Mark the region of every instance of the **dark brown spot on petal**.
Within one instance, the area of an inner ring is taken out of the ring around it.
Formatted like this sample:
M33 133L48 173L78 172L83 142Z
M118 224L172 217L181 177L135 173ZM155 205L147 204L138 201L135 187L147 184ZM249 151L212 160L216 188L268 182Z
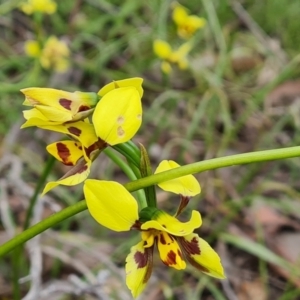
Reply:
M151 248L145 248L145 253L147 257L147 268L143 281L143 283L149 282L148 281L150 277L152 272L153 262L153 251L154 247L149 247Z
M79 169L79 170L75 173L80 174L87 170L88 168L87 164L86 166L85 164L83 167Z
M160 234L159 236L159 240L161 244L166 245L167 242L166 241L163 235L164 234Z
M169 252L168 252L167 256L165 260L166 261L162 261L167 265L169 266L171 265L175 265L176 263L176 253L172 250Z
M90 159L90 157L92 152L98 150L102 150L106 148L107 147L107 143L100 139L97 140L99 141L97 141L93 144L87 148L85 148L86 154Z
M191 241L187 241L184 237L178 237L177 239L182 247L183 252L186 259L192 266L201 271L207 273L209 273L209 270L203 266L201 265L196 261L195 262L194 258L191 256L196 254L198 255L201 254L201 251L198 244L196 237L194 237Z
M143 268L147 265L148 261L147 252L143 253L139 251L137 251L134 255L134 259L137 265L137 268Z
M188 253L190 255L198 255L202 252L201 251L198 244L197 238L195 237L190 241L187 240L183 237L177 239L179 240L179 241L186 253Z
M90 109L90 107L85 105L81 105L78 109L78 113L79 112L85 111Z
M82 131L78 128L74 127L69 127L68 130L71 134L78 136L80 136Z
M59 104L63 107L68 110L71 110L71 107L72 101L67 99L61 98L63 99L59 99Z
M62 143L58 143L56 144L57 152L58 154L64 164L67 165L71 166L74 164L68 160L71 154L70 151L66 145Z

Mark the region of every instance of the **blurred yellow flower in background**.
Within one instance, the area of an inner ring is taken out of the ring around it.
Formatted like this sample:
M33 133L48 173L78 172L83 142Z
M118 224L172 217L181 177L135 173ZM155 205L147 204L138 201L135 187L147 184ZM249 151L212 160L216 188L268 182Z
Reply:
M33 57L39 57L41 52L41 48L38 42L38 41L33 40L30 40L26 41L24 46L25 52L28 56Z
M52 14L56 12L57 5L55 1L49 0L28 0L25 2L21 3L20 8L24 13L29 15L35 12L39 12L48 14Z
M65 72L69 67L69 60L70 52L68 47L66 43L57 39L54 35L48 38L48 39L42 49L40 45L37 41L31 40L27 41L24 46L25 52L28 56L38 58L43 68L48 69L53 69L58 72Z
M165 41L159 39L154 41L153 48L154 52L157 56L163 60L161 64L161 68L164 73L168 74L170 73L172 69L171 64L175 64L176 65L182 70L184 70L188 68L188 63L187 56L190 51L192 48L192 44L191 42L187 42L181 45L177 50L173 51L170 45L170 44Z
M172 16L173 20L177 26L177 32L179 36L185 39L189 39L197 30L203 28L206 24L206 20L195 15L189 15L187 9L181 5L177 4L176 4L174 8Z

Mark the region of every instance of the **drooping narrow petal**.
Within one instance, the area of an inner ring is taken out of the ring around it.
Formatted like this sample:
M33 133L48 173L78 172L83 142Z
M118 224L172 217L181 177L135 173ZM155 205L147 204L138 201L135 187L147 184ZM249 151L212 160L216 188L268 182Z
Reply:
M111 91L104 95L100 102L96 106L93 116L93 121L96 133L101 139L111 145L115 145L120 143L124 143L132 138L138 130L141 124L142 118L141 98L136 88L132 87L126 87L124 88L118 88Z
M161 260L162 260L164 264L170 267L172 267L178 270L181 270L186 268L186 264L184 260L183 261L183 256L180 248L177 242L174 237L170 235L166 232L161 232L158 236L158 248Z
M98 95L102 97L109 92L117 88L126 87L135 87L140 95L141 98L143 95L143 90L142 85L143 79L138 77L133 77L135 78L129 78L127 79L114 81L106 85L102 88L99 90Z
M80 142L71 141L67 140L68 141L62 141L56 142L51 144L46 147L47 151L58 160L62 162L63 164L67 165L72 166L76 165L77 161L83 156L83 148Z
M192 175L187 175L182 177L181 177L167 181L158 183L159 187L166 191L172 192L176 194L182 194L180 195L191 197L196 195L200 193L201 189L199 184L195 177ZM156 169L155 174L161 173L161 172L169 170L180 167L181 166L174 161L170 160L163 160Z
M131 248L130 252L126 259L126 264L125 268L126 272L126 283L128 287L131 291L133 298L137 297L144 289L150 277L152 272L153 260L153 247L147 248L143 248L143 241L137 244Z
M155 229L166 232L175 236L184 236L193 232L197 228L201 226L202 222L200 212L193 210L191 218L188 222L181 222L177 219L171 216L163 211L158 211L152 218L152 220L145 222L141 227L142 230Z
M88 176L90 172L91 162L92 161L86 161L82 160L62 177L62 178L56 181L50 182L47 183L42 193L42 195L46 194L48 192L52 189L59 185L73 186L78 184L84 181Z
M89 211L95 220L102 225L114 231L129 231L131 228L139 218L138 213L138 206L136 201L132 195L119 183L111 181L101 181L88 179L84 185L84 193Z
M180 244L184 254L187 260L196 268L204 273L214 277L222 279L226 278L224 272L219 255L216 253L206 241L202 239L196 234L193 233L186 236L177 238Z

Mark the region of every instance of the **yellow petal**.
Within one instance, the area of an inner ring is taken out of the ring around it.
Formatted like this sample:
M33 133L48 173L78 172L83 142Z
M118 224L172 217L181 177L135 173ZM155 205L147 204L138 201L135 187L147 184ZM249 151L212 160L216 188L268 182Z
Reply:
M59 141L61 142L56 142L51 144L46 147L47 151L58 160L65 164L66 165L74 166L77 162L83 155L83 150L82 146L80 142L70 141Z
M35 108L34 108L27 110L23 111L23 115L26 120L33 119L33 118L38 119L40 119L46 121L48 120L40 111Z
M197 228L201 226L202 222L200 212L193 210L191 218L188 222L181 222L177 219L175 217L171 216L163 211L159 211L152 217L156 219L145 222L141 227L142 230L155 229L166 232L175 236L184 236L193 232Z
M168 59L170 56L172 52L172 49L170 45L166 42L162 40L155 40L153 46L154 53L160 58L164 59Z
M73 116L71 112L72 111L65 110L61 110L54 107L40 105L36 105L35 108L43 115L45 119L50 121L53 122L60 122L61 124L72 120Z
M214 251L206 241L202 239L196 234L193 233L186 236L178 238L177 239L179 242L187 260L196 268L210 276L222 279L226 278L224 272L219 255Z
M96 105L98 98L97 94L93 93L85 93L78 91L72 93L61 90L54 89L48 88L28 88L20 90L25 96L24 105L30 105L35 106L39 105L44 106L55 108L60 111L67 112L72 115L89 109Z
M191 33L193 33L198 29L203 28L206 24L206 20L195 15L191 15L188 17L187 24L187 25L190 29Z
M120 143L124 143L132 138L138 130L141 124L142 118L141 98L136 88L132 87L125 88L121 88L115 89L105 94L96 107L93 116L93 121L96 133L101 139L111 145L115 145Z
M161 64L161 70L166 74L170 74L170 73L172 70L170 63L166 62L168 61L163 61Z
M126 264L125 268L126 272L126 283L128 287L131 291L133 298L137 297L144 289L151 275L153 262L153 247L149 248L143 248L143 241L137 244L131 248L130 254L126 257Z
M64 101L59 101L62 100L67 100L71 101L74 100L74 94L66 91L49 88L38 88L34 87L32 88L26 88L21 90L21 91L25 96L26 97L25 101L27 101L33 105L45 105L53 107L55 107L58 109L64 110L66 109L66 105L64 105Z
M40 128L46 127L49 126L52 128L56 128L53 126L61 125L61 123L59 122L53 122L48 120L44 120L40 118L29 118L21 127L21 129L29 127L36 126ZM48 128L43 128L46 129ZM51 130L53 129L48 129Z
M106 85L101 89L99 90L98 95L100 95L102 97L109 92L117 88L126 87L135 87L140 95L141 98L143 95L143 90L142 85L143 79L138 77L133 77L135 78L130 78L122 80L114 81Z
M35 126L47 130L51 130L51 131L63 133L69 135L80 142L81 142L84 147L88 148L93 145L98 141L98 138L95 133L93 125L89 123L82 121L80 121L72 123L61 124L55 125L49 125L49 122L45 122L41 120L39 120ZM23 128L26 123L21 127Z
M138 213L138 206L136 201L132 195L119 183L111 181L90 180L85 181L84 192L89 211L95 220L102 225L114 231L129 231L131 228L139 218Z
M183 261L183 256L179 246L177 242L174 237L165 232L161 232L158 236L158 248L161 260L162 260L164 264L170 267L172 267L178 270L181 270L186 268L186 264L184 260Z
M184 7L180 5L176 5L173 11L172 18L175 23L177 26L181 26L185 24L188 16L187 11Z
M88 176L90 172L91 162L92 161L82 161L82 162L73 167L70 171L63 176L60 180L47 183L42 193L42 195L46 194L48 192L52 189L59 185L73 186L78 184L84 181Z
M199 194L201 191L200 185L196 179L193 175L187 175L182 177L181 177L171 180L163 182L158 183L159 187L166 191L172 192L176 194L181 194L181 195L190 197ZM181 166L174 161L170 160L165 160L160 163L155 172L155 174L165 171L180 167Z

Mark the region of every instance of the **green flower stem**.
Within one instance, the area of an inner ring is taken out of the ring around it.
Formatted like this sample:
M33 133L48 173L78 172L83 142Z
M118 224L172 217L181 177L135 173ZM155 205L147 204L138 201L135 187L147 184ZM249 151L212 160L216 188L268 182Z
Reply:
M300 157L300 146L296 146L298 147L293 147L253 152L222 157L220 158L216 158L190 164L177 168L162 172L148 177L142 178L136 181L130 182L124 185L129 191L135 190L166 181L187 175L192 174L199 173L210 170L237 165L247 164L261 162L283 159L296 157Z
M128 143L124 143L113 146L114 149L123 155L137 167L139 168L140 164L140 156L138 152L136 151L135 147L133 147L131 143L127 142Z
M300 146L294 147L254 152L223 157L195 163L187 165L157 174L128 183L124 185L130 193L132 192L145 187L156 184L156 183L173 179L190 174L225 167L259 162L283 159L287 158L298 157L300 156ZM19 245L25 242L49 228L58 223L74 215L87 209L86 203L84 200L66 208L29 228L12 239L0 246L0 257L9 252Z
M135 174L128 164L120 157L110 148L106 148L103 152L117 165L120 167L122 171L126 174L129 179L133 181L137 179L136 175ZM143 208L147 206L147 204L144 192L141 188L140 190L137 191L137 194L136 194L140 209L141 208Z

